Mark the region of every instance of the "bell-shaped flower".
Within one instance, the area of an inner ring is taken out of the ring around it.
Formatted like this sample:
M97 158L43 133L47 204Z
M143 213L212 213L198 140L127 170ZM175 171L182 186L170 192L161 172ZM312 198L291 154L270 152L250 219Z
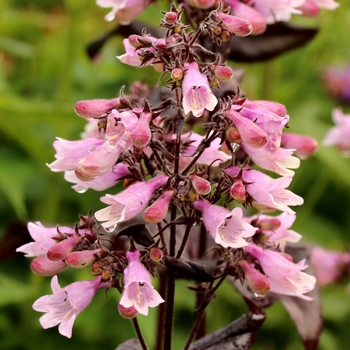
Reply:
M303 260L295 264L287 259L279 253L271 250L265 250L253 244L249 244L245 249L245 251L255 258L260 264L265 274L268 278L270 282L270 290L275 293L299 297L306 300L312 300L312 298L303 294L313 291L317 279L313 276L301 271L308 267Z
M72 334L72 327L77 316L89 305L98 289L109 287L109 283L101 283L101 278L99 277L91 281L82 281L71 284L64 288L61 288L58 282L57 276L54 276L51 281L51 287L53 294L43 296L34 302L33 309L36 311L45 313L39 320L42 327L45 329L53 327L59 324L59 333L64 336L71 338Z
M200 200L193 203L192 204L195 209L202 212L205 227L217 243L225 247L240 248L246 246L248 243L244 238L253 236L257 229L252 226L243 220L243 214L242 209L237 207L230 211L220 206L210 204L207 200Z
M274 179L265 174L255 170L242 170L242 178L246 185L246 191L253 199L255 201L254 206L263 211L273 211L277 209L290 214L296 213L288 207L291 205L303 205L303 200L301 197L286 189L292 181L292 177L285 177ZM229 173L228 169L225 171Z
M340 151L344 153L344 155L348 155L350 151L350 114L344 114L341 109L333 109L332 113L332 117L335 124L335 126L330 129L327 134L323 142L325 146L333 145L337 147Z
M167 182L168 178L167 176L162 175L154 178L146 182L140 182L132 185L120 193L113 195L108 194L105 196L101 197L101 201L109 206L96 212L95 215L96 219L101 222L106 221L102 225L104 228L109 229L116 226L120 222L128 220L135 216L143 210L148 203L151 197L156 190Z
M183 95L183 106L185 115L192 112L195 117L200 117L203 113L205 108L206 110L213 111L218 101L212 92L209 85L207 77L200 72L199 68L197 63L193 62L193 63L185 63L186 72L182 83Z
M58 236L58 231L64 233L69 234L73 234L75 233L74 229L67 227L58 227L47 228L43 226L40 222L34 222L36 223L29 222L27 226L29 232L34 242L27 243L16 249L17 252L25 253L25 256L28 257L42 256L46 255L48 250L58 242L52 238Z
M140 314L147 316L149 307L155 307L164 302L163 298L159 294L153 287L150 274L140 261L140 251L128 251L126 255L128 262L128 266L124 271L124 288L120 302L120 304L125 308L129 308L133 306Z
M115 19L122 25L126 25L128 24L144 11L145 8L149 5L150 1L148 0L96 0L97 5L103 8L113 8L105 17L105 21L111 21Z
M51 171L56 172L64 171L69 170L74 170L77 163L89 153L104 143L104 140L95 138L89 138L81 140L75 141L70 141L59 138L53 143L53 145L56 151L56 160L50 164L47 164Z
M300 165L300 159L296 157L292 156L294 149L287 149L280 147L274 150L274 147L270 147L270 142L265 147L259 148L254 148L242 141L241 145L245 152L249 155L253 162L262 168L276 173L283 176L294 176L294 171L290 169L297 169Z

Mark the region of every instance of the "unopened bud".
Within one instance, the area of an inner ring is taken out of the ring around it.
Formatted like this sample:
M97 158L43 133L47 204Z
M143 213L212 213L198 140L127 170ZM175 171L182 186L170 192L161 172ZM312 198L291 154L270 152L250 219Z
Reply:
M118 310L120 314L123 318L130 319L131 319L135 318L138 314L138 312L134 306L129 307L127 308L122 305L119 302L118 306Z
M233 75L233 73L232 69L226 66L224 66L216 65L214 68L214 73L217 78L222 81L227 81L231 79Z
M222 22L228 31L233 34L237 36L244 37L250 34L251 34L253 27L252 29L252 24L248 21L241 18L230 15L220 12L217 13L217 18L222 21Z
M142 148L146 147L149 143L151 139L151 135L152 136L149 124L152 117L151 113L142 113L138 122L131 132L131 140L134 146L141 148Z
M170 201L173 197L174 191L172 190L164 192L151 206L150 206L145 210L144 214L144 218L146 222L153 223L158 223L162 221L166 216L170 202Z
M91 118L100 116L105 113L106 113L119 106L119 98L109 99L103 99L85 100L77 102L74 107L75 111L79 116L87 118Z
M300 158L304 159L310 156L316 152L318 145L317 140L311 137L292 133L283 133L281 140L281 147L289 149L295 149L294 153Z
M179 24L175 26L174 29L174 33L181 33L184 28L182 24Z
M183 40L182 36L180 34L176 33L166 38L166 44L168 45L172 45L177 43Z
M218 36L222 33L222 28L219 26L215 26L212 30L215 35Z
M75 234L74 235L58 243L53 246L48 250L47 255L48 259L52 260L53 261L59 261L65 259L68 254L73 251L76 246L80 241L81 237Z
M190 180L195 191L200 195L206 195L210 193L211 191L211 186L210 182L203 178L196 175L190 175Z
M239 203L242 204L246 202L246 190L244 185L241 180L237 180L231 187L230 192L231 196Z
M33 259L33 260L30 265L33 272L39 275L49 277L47 276L52 276L56 275L65 269L67 265L62 261L53 261L49 260L46 256L40 256Z
M90 264L96 259L96 254L97 256L100 251L100 249L94 249L96 250L83 251L79 251L70 253L66 256L65 261L67 265L73 268L80 269Z
M245 278L247 282L248 285L253 292L259 295L266 295L270 290L270 283L267 277L263 274L257 270L246 261L242 260L238 262L245 274Z
M91 269L91 271L92 275L96 276L101 274L103 265L103 263L99 261L96 261L96 262L92 264Z
M179 81L183 79L184 73L183 69L179 68L176 68L172 70L171 74L171 78L176 81Z
M176 23L177 19L177 14L174 12L167 12L164 17L164 21L169 24L173 24Z
M211 87L216 88L220 88L220 83L218 78L215 77L211 80L210 85Z
M157 247L152 247L149 252L150 259L154 262L158 262L162 260L163 256L163 253L161 249Z
M195 202L199 200L199 196L197 192L193 189L191 189L188 193L188 198L190 202Z
M139 40L139 35L133 34L128 37L129 44L133 47L135 48L139 48L141 45L140 41Z

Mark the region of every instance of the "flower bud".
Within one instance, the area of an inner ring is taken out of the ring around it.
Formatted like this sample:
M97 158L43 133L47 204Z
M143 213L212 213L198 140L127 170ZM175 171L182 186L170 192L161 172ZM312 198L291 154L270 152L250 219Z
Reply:
M46 256L40 256L33 259L33 260L30 265L33 272L39 275L48 277L49 276L53 276L59 273L65 269L67 265L62 261L53 261L49 260Z
M216 77L217 78L222 81L227 81L231 79L233 75L233 73L232 69L226 66L218 65L217 64L214 68L214 74Z
M268 278L263 274L257 270L246 261L242 260L238 262L245 274L245 278L250 289L255 293L260 296L262 295L266 295L270 290L270 283Z
M74 108L76 113L81 117L90 118L101 116L103 114L119 106L119 98L115 98L110 100L104 99L84 100L76 103Z
M131 134L131 141L135 147L143 148L147 146L148 145L150 141L152 136L149 124L152 117L151 113L141 113L140 119L139 120L135 127L132 129Z
M215 35L218 36L222 33L222 29L221 27L217 25L218 26L215 26L212 30Z
M318 15L320 11L320 7L315 3L314 2L309 0L305 0L305 1L302 5L298 7L298 10L302 12L302 16L309 17L314 17Z
M96 276L101 274L102 273L103 263L99 261L97 261L93 263L91 267L91 271L92 275Z
M189 177L193 187L196 192L200 195L206 195L210 193L211 191L211 187L210 182L203 178L196 175L190 175Z
M167 12L166 14L165 12L164 21L168 24L172 24L176 23L177 19L177 14L174 12Z
M96 254L97 256L100 251L100 249L94 249L96 250L83 251L79 251L70 253L66 256L65 261L67 265L73 268L80 269L90 264L96 259Z
M241 180L236 180L232 186L230 190L230 193L233 199L234 198L238 203L242 204L246 202L246 190L244 185Z
M317 140L311 137L292 133L283 133L281 140L281 147L288 149L295 149L294 153L300 158L304 159L310 156L316 152L318 145Z
M149 252L150 259L154 262L158 262L162 260L163 256L163 253L161 249L157 247L152 247Z
M119 303L118 306L118 310L120 314L123 318L130 319L131 319L135 318L138 314L138 312L134 306L129 307L125 307Z
M222 22L228 31L233 34L237 36L244 37L250 34L251 34L253 28L251 23L249 21L230 15L220 12L217 13L217 18L222 21Z
M75 234L74 235L56 244L47 250L47 258L53 261L59 261L65 259L68 254L73 251L76 246L80 241L81 237Z
M183 69L179 68L176 68L172 70L171 74L171 78L176 81L179 81L183 79L184 73Z
M145 210L144 214L144 218L146 222L151 223L158 223L162 221L166 216L168 209L170 201L171 200L174 193L174 192L175 191L172 190L164 192L151 206L150 206Z

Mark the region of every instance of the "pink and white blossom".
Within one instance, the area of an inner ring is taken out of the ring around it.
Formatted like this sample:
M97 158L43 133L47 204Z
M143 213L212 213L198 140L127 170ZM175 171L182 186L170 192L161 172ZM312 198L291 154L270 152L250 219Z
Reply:
M347 266L350 267L350 253L348 252L344 253L336 251L332 251L319 247L313 247L310 252L310 256L313 267L314 267L318 285L323 286L333 283L340 279L342 276L342 271L346 265Z
M340 108L337 108L332 110L332 118L335 124L328 132L323 142L325 146L334 145L342 152L346 155L350 152L350 114L344 114Z
M274 179L265 174L255 170L243 170L243 174L242 176L243 180L246 184L246 192L260 205L266 208L268 212L271 209L277 209L290 214L294 214L294 211L289 208L289 206L299 205L303 205L303 200L301 197L286 189L290 184L292 180L292 177L285 177ZM263 212L264 208L262 208Z
M120 222L128 220L140 213L147 205L153 193L167 182L168 178L167 176L162 175L154 178L146 182L140 182L132 185L120 193L113 195L108 194L105 196L101 197L101 201L109 206L96 212L95 216L97 220L102 222L105 221L102 226L107 229L116 225Z
M91 302L97 290L101 288L109 288L109 283L101 283L101 278L99 277L91 281L82 281L73 283L64 288L60 287L57 276L54 276L51 281L51 287L53 294L43 296L34 302L33 309L36 311L45 313L39 320L42 327L45 329L53 327L59 324L59 333L64 336L71 338L73 325L76 318Z
M128 262L128 266L124 271L124 288L120 302L120 304L125 308L134 307L138 313L147 316L149 307L155 307L164 302L163 298L159 294L153 287L150 274L140 261L141 252L137 251L128 251L126 255Z
M200 117L203 113L205 109L212 111L217 104L218 100L214 95L211 90L208 82L208 78L199 71L198 63L193 62L193 63L185 63L186 72L183 81L182 85L183 93L183 106L185 115L192 112L195 117Z
M193 208L202 212L205 227L217 243L225 247L240 248L248 245L247 241L244 238L253 236L257 229L252 226L243 220L243 213L241 208L237 207L230 211L220 206L210 204L207 200L200 200L193 203Z
M150 1L148 0L96 0L97 5L103 8L113 8L105 17L105 21L111 21L117 19L120 24L124 25L128 24L140 14L144 11L145 8L149 5Z
M34 242L27 243L16 249L16 251L24 253L26 257L45 256L48 250L58 242L52 238L58 236L58 228L61 233L71 234L75 233L74 229L67 227L55 227L47 228L43 226L40 222L34 222L36 223L29 222L27 226L30 234Z
M265 250L253 244L249 244L245 249L245 251L255 258L260 264L265 274L268 278L270 282L271 291L275 293L299 297L305 300L312 300L312 297L304 295L314 289L316 281L315 277L302 271L308 267L303 260L296 264L286 259L284 256L277 252L270 250Z

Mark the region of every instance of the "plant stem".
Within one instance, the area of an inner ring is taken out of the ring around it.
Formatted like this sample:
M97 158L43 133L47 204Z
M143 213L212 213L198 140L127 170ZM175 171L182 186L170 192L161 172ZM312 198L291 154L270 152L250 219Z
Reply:
M134 327L135 330L141 345L142 349L144 350L148 350L148 348L145 342L140 329L138 322L136 317L132 319Z

